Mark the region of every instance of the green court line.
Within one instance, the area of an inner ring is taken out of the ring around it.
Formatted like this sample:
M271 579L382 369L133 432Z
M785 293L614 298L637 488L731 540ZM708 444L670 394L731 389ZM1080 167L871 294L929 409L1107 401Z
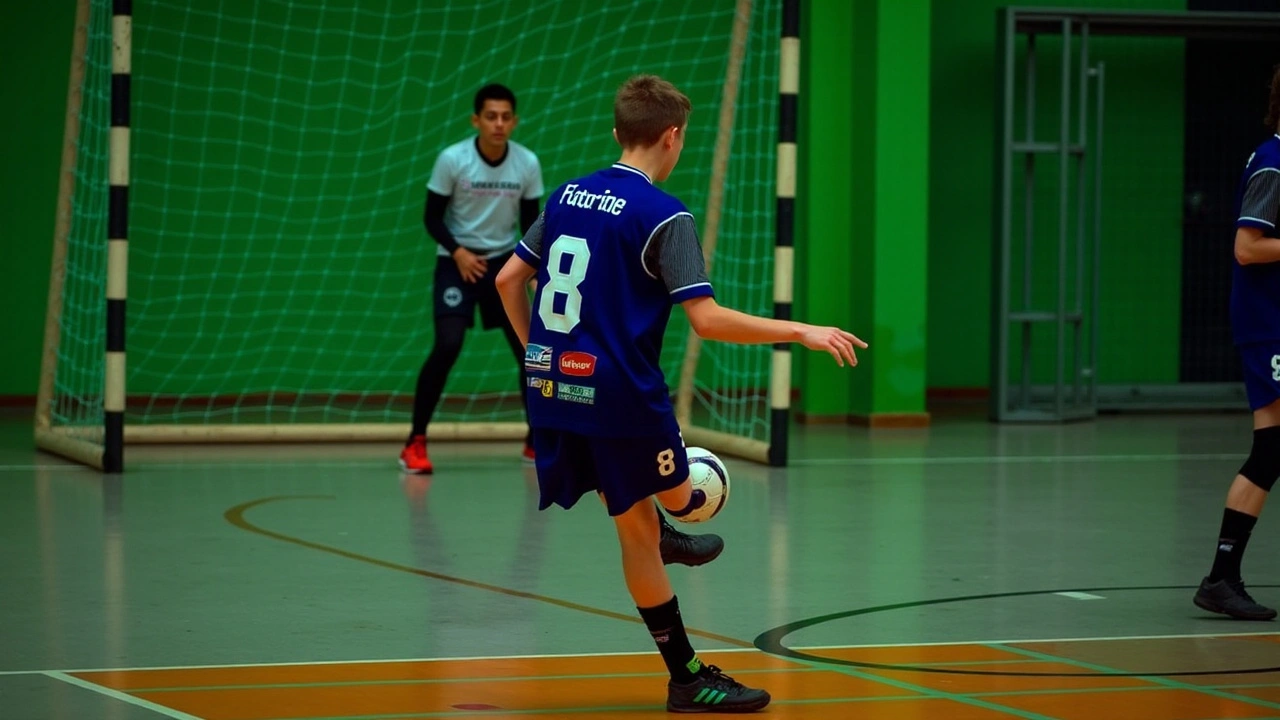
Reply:
M333 716L298 718L272 718L266 720L398 720L404 718L466 717L480 717L496 715L522 715L606 713L662 712L665 706L661 704L647 705L525 709L472 710L455 710L423 713ZM927 699L916 695L906 696L863 697L818 699L774 700L768 707L783 705L847 704L885 701L897 702Z
M1280 704L1223 691L1211 686L1200 686L1157 675L1143 675L1134 677L1171 688L1191 691L1229 700L1241 702L1271 709L1280 710ZM996 649L1005 650L1049 662L1057 662L1095 671L1101 674L1114 674L1123 672L1117 669L1008 645L991 644L987 646Z
M533 681L562 681L658 677L665 678L669 675L665 672L636 672L630 673L568 674L449 678L429 678L335 681L201 685L131 688L126 691L137 694L148 693L162 693L303 688L391 685L411 685L491 683ZM787 668L734 670L733 675L783 673L808 673L829 671L824 667L796 667ZM1016 660L958 661L927 663L921 663L922 666L954 666L1020 664L1036 664L1023 659Z
M1059 720L1051 717L989 702L981 699L934 689L887 677L861 672L849 666L819 663L803 659L786 658L792 662L826 669L853 677L919 693L927 699L944 699L1003 713L1028 720Z
M393 686L404 685L463 684L496 683L532 681L572 681L602 679L655 678L669 678L668 672L638 672L626 673L572 674L450 678L436 678L306 682L166 687L129 689L130 693L196 692L271 689L374 686L381 685ZM776 673L819 672L820 668L790 668L786 669L762 669L734 670L733 675Z

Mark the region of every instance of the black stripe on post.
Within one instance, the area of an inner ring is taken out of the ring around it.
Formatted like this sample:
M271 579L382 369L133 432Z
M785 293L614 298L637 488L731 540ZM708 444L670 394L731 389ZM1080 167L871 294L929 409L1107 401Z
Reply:
M117 437L123 438L124 414L120 412L113 412L107 411L105 415L105 430L107 441L104 446L103 465L105 473L117 474L123 472L123 442L113 442L109 439Z
M784 0L782 10L782 37L789 37L798 38L800 26L799 0Z
M797 114L798 95L794 94L782 93L780 97L779 140L784 143L795 143L797 139Z
M775 467L781 467L787 465L788 455L788 434L789 410L784 408L771 409L770 432L770 441L767 460L769 465Z
M777 197L776 202L776 227L775 246L780 247L791 247L794 243L794 213L795 203L794 198Z
M129 127L130 123L131 74L113 73L111 85L111 127Z
M113 185L109 189L108 226L108 239L127 240L128 218L128 204L129 186Z
M107 301L107 319L106 352L125 352L125 299L109 299Z

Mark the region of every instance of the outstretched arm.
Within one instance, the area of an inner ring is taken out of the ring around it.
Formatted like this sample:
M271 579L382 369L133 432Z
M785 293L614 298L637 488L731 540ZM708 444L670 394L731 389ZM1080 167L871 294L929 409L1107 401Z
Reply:
M840 366L858 364L854 347L866 349L868 344L849 332L833 327L821 327L793 321L784 321L750 315L721 306L712 297L701 297L685 301L683 305L694 330L701 338L737 344L756 344L784 342L798 342L811 349L830 352Z
M857 365L854 347L866 348L867 344L848 332L832 327L818 327L802 323L754 316L724 307L717 303L706 270L705 264L692 215L682 214L671 219L656 231L642 259L646 272L655 277L660 277L674 302L682 305L695 332L704 339L740 344L755 344L785 342L799 342L812 349L829 351L840 365Z

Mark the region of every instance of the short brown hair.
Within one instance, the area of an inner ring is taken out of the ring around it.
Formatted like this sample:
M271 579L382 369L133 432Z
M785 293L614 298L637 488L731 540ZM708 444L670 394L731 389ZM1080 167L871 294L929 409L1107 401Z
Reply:
M639 75L629 78L616 93L614 110L617 139L624 148L639 146L647 147L656 144L661 138L663 133L672 127L683 128L692 109L690 100L671 83L655 75Z
M1280 65L1276 65L1272 80L1268 113L1264 121L1268 128L1274 132L1280 131Z

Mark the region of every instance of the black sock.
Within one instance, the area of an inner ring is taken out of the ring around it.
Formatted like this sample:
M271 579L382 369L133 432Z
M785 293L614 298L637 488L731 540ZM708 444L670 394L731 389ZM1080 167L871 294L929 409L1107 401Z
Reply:
M1214 562L1209 577L1210 582L1216 582L1220 580L1237 581L1241 579L1241 562L1252 530L1257 520L1256 517L1228 508L1224 512L1218 544Z
M680 615L677 598L673 596L667 603L651 608L637 608L660 652L673 680L678 683L685 684L692 682L702 666L690 643Z

